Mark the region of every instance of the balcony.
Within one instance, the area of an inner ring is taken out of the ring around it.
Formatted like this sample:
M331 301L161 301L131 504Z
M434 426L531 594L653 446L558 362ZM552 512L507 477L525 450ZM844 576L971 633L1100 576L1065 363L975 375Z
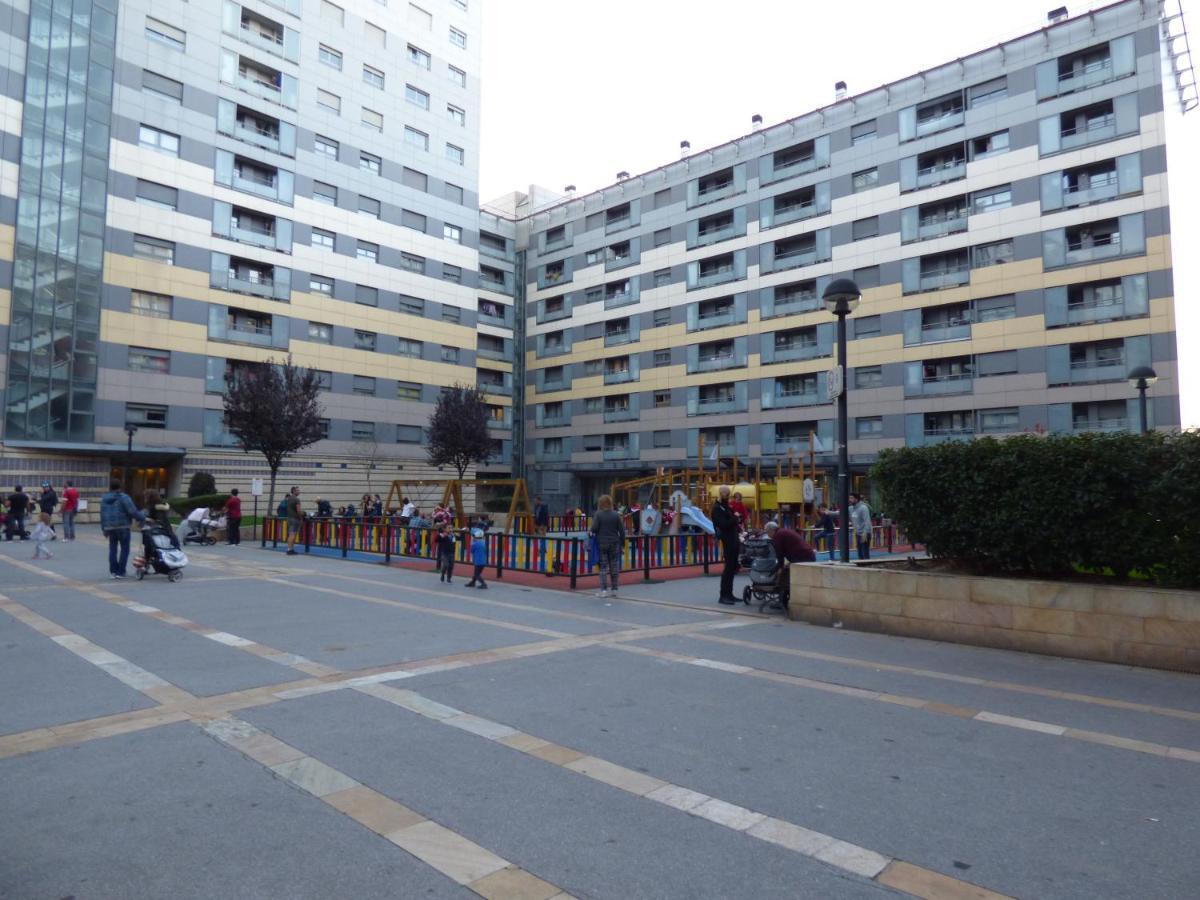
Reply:
M258 221L250 219L240 221L236 218L231 219L229 237L235 241L274 250L277 249L277 240L273 220Z
M636 302L637 296L629 282L625 282L620 289L612 290L606 290L604 301L604 308L609 309L616 308Z
M603 414L603 422L610 423L634 420L638 419L638 411L635 405L624 404L605 408Z
M702 396L689 399L687 403L687 416L698 416L740 412L744 410L744 406L734 394L720 395L706 397Z
M813 172L829 164L829 136L823 135L810 141L777 151L768 157L764 157L760 166L760 182L764 184L798 176Z
M494 241L485 239L481 237L479 244L479 253L482 255L505 261L510 261L506 243L498 244Z
M1121 236L1119 232L1103 235L1098 235L1092 238L1082 238L1068 241L1065 259L1067 265L1085 263L1120 256L1122 251Z
M1073 149L1096 143L1112 140L1117 136L1117 127L1116 116L1112 113L1094 118L1089 118L1084 125L1063 128L1060 134L1060 149L1065 150Z
M606 445L602 452L602 458L606 461L614 461L632 459L637 459L637 451L629 444L617 444L613 445Z
M1121 381L1125 378L1126 365L1123 357L1108 359L1074 360L1070 362L1069 374L1070 384L1082 384Z
M483 324L512 328L512 316L511 307L488 301L481 301L478 306L478 321Z
M704 330L736 324L738 317L737 310L732 302L724 306L706 308L702 304L696 314L694 330Z
M240 270L231 268L228 272L227 290L268 298L275 297L276 283L272 271L262 272L251 270Z
M279 128L267 126L257 121L246 118L239 118L236 123L233 135L238 140L275 152L283 152L281 145Z
M964 156L953 159L936 162L917 169L916 178L916 187L920 189L964 178L966 174L966 161Z
M1082 65L1078 65L1065 72L1060 72L1058 79L1058 95L1062 95L1078 91L1113 80L1114 76L1114 70L1111 56L1106 55L1101 58L1094 59Z
M776 245L776 250L770 271L778 271L812 265L821 260L816 240L812 241L797 245L789 244Z
M569 426L571 423L571 416L561 410L554 415L542 414L540 419L537 423L538 427L546 427L544 428Z
M478 357L488 359L500 361L507 361L511 355L511 352L505 349L504 346L498 346L487 344L479 344L476 351Z
M781 287L777 287L769 303L762 300L762 317L766 318L783 316L815 311L823 308L819 295L814 287L810 290L785 290Z
M921 271L919 281L919 290L928 291L960 286L969 282L970 274L969 266L962 265L958 266L926 270Z
M745 232L731 214L726 221L717 224L713 224L698 230L692 247L700 247L709 245L739 236Z
M919 138L962 125L964 121L964 108L960 98L958 104L946 104L934 109L928 110L924 116L918 109L916 128L916 137Z
M625 328L606 331L604 337L604 346L609 347L622 345L630 342L634 339L634 335L630 328L626 327Z
M1123 297L1114 297L1107 299L1088 302L1082 301L1068 304L1066 325L1075 325L1118 320L1127 317Z
M509 295L513 294L512 279L512 274L504 271L494 270L481 266L479 273L479 284L481 288Z
M495 430L512 430L512 424L511 408L505 407L506 411L504 415L498 418L489 414L486 425L488 429Z
M770 409L800 407L814 405L819 405L828 401L822 395L814 381L802 387L795 387L789 386L782 380L777 380L773 392L765 394L763 398L763 406Z
M826 211L819 208L815 198L815 191L807 191L800 195L787 195L777 198L773 206L769 227L775 227L810 218Z
M942 428L923 431L924 445L931 445L944 443L950 441L970 440L976 435L973 428Z
M489 395L502 396L512 396L512 386L506 382L479 378L476 385L481 392Z
M967 372L923 377L918 383L906 385L905 396L932 396L971 393L973 389L973 376Z
M918 230L918 240L927 240L968 230L968 221L969 217L965 209L956 214L921 220Z
M728 350L724 350L698 355L692 372L709 372L735 368L742 364L738 360L732 345Z
M539 461L568 461L570 458L570 450L559 439L555 439L555 443L542 442L540 449L536 451L535 458Z
M926 344L965 340L969 340L971 336L971 321L964 319L941 322L922 323L916 341L905 340L905 345Z
M610 385L636 382L638 379L638 373L637 366L631 365L625 368L606 369L603 378L604 385Z
M256 346L269 347L273 346L272 335L272 329L270 321L262 322L255 322L237 321L226 325L224 338L227 340Z
M1131 431L1130 420L1126 417L1085 418L1078 417L1073 419L1072 426L1074 433L1108 433Z
M830 353L828 348L822 349L814 334L810 339L798 339L782 341L776 340L773 346L773 354L770 362L777 363L813 359Z
M235 168L232 177L231 187L236 190L253 194L266 199L275 200L279 199L278 179L272 174L260 170L249 168Z

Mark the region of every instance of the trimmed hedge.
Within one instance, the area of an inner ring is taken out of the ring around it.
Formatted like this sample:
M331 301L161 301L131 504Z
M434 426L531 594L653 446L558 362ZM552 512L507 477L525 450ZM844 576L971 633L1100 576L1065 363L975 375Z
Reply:
M935 557L949 558L979 572L1058 577L1077 571L1112 572L1121 578L1135 572L1162 585L1200 588L1200 432L1176 434L1089 434L1074 436L1018 436L1004 440L986 439L883 451L870 476L882 495L884 510Z
M206 495L171 498L166 501L171 510L184 518L191 512L199 507L220 508L224 506L230 495L226 493L215 493Z
M216 493L216 483L212 474L204 471L199 471L193 474L190 480L187 494L189 498L194 497L202 497Z

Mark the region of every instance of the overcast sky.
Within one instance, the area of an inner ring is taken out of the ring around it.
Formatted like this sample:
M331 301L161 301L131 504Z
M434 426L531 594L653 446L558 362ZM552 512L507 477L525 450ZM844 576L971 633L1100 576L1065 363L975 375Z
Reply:
M751 115L761 114L767 126L832 102L834 81L845 80L852 94L862 92L1039 28L1058 0L1009 0L996 4L965 3L960 0L924 0L823 3L774 0L478 0L484 4L481 196L485 201L536 183L557 191L572 183L583 193L613 183L617 171L643 172L678 158L680 140L689 139L695 152L749 132ZM1183 159L1200 160L1200 108L1179 119L1172 90L1166 102L1174 114L1168 144L1177 317L1185 425L1200 426L1200 315L1189 313L1188 300L1200 283L1200 260L1188 259L1183 248L1195 247L1200 220L1200 178L1183 170ZM1200 50L1200 0L1183 0L1193 46ZM1072 15L1103 4L1066 2Z

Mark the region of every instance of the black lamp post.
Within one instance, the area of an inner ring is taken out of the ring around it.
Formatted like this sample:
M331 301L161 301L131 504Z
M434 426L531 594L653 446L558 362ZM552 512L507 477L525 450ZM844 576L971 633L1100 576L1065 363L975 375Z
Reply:
M127 454L125 462L125 469L124 478L126 491L131 489L130 476L130 471L132 459L132 440L134 435L138 429L136 425L131 424L127 424L125 430L127 437Z
M841 563L850 562L849 539L849 492L848 421L847 346L846 318L857 306L862 292L852 280L843 278L831 282L824 290L822 299L827 310L837 317L838 367L840 371L840 390L838 394L838 466L839 538Z
M1139 392L1139 417L1140 433L1145 434L1148 430L1147 405L1146 389L1159 379L1154 369L1146 365L1141 365L1130 371L1127 376L1130 385Z

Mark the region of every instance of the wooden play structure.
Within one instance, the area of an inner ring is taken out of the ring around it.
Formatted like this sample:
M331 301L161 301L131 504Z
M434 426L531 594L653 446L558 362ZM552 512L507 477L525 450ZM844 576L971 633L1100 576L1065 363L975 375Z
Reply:
M506 529L515 533L522 521L528 519L527 526L531 527L533 512L525 479L450 479L443 480L405 482L397 480L392 481L384 506L387 511L398 511L405 496L409 497L424 513L429 510L433 501L426 502L429 490L436 494L440 489L440 506L454 509L456 520L463 519L459 524L466 524L462 490L465 485L477 490L481 487L509 487L513 489L507 517Z
M815 513L815 504L804 501L804 483L810 480L814 495L829 498L832 474L816 467L816 435L810 431L807 461L804 452L789 448L786 457L776 461L774 473L763 472L761 463L751 467L740 463L736 456L731 460L722 460L719 447L715 447L706 466L704 435L699 435L696 466L678 470L660 467L654 474L612 483L611 492L615 505L629 509L651 503L659 510L673 509L676 514L670 530L677 530L680 521L679 508L682 503L707 512L715 501L720 487L727 484L735 493L741 493L753 526L760 527L774 514L786 513L794 527L808 525Z

